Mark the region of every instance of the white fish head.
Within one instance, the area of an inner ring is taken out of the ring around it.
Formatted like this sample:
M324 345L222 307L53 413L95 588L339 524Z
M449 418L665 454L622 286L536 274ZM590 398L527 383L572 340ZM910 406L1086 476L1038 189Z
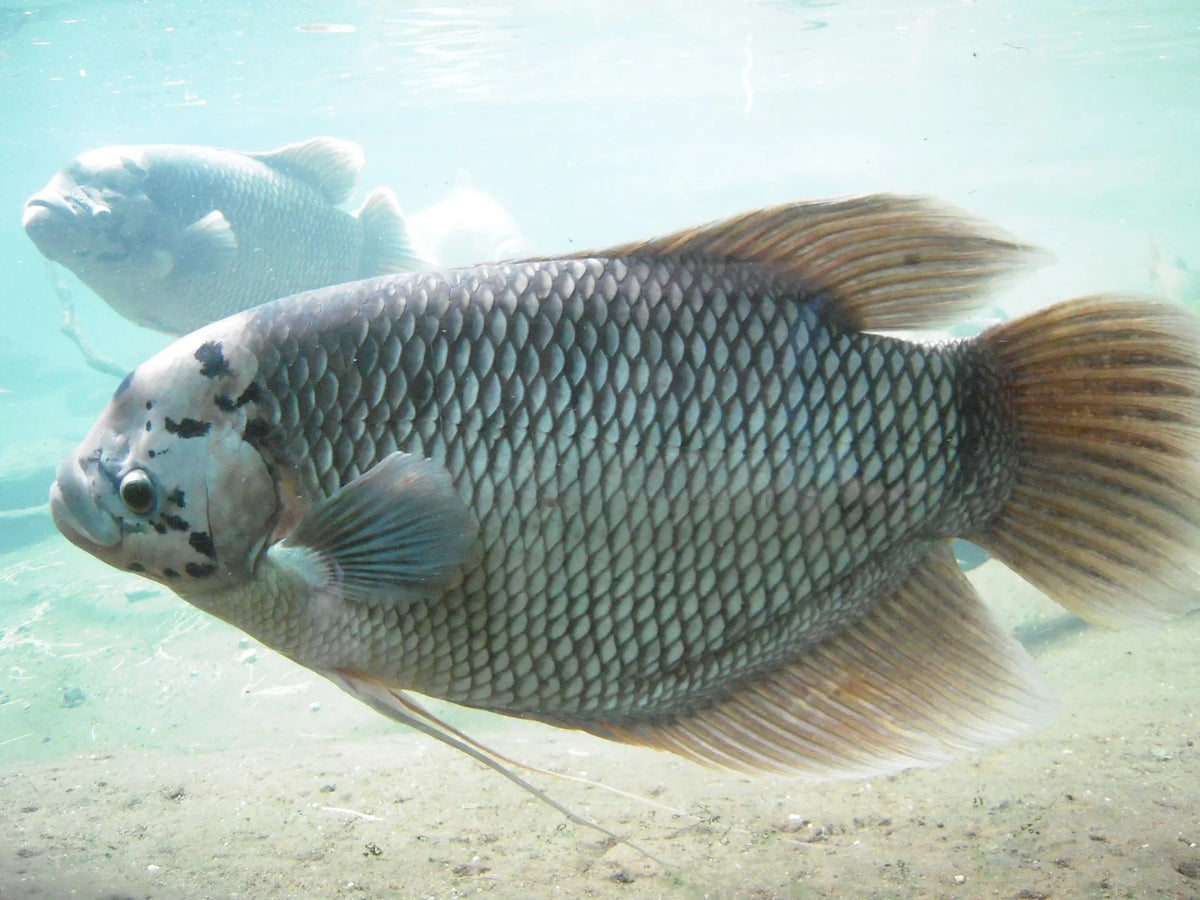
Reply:
M26 201L22 227L44 256L79 273L119 272L149 265L161 268L159 248L165 219L146 192L149 161L144 151L136 147L105 147L83 153L52 178L46 186Z
M80 446L60 464L50 496L51 512L60 531L73 543L112 566L157 580L188 599L227 589L252 577L254 568L275 530L281 507L273 473L259 450L244 437L245 418L237 405L256 371L251 354L228 354L210 327L185 337L130 373Z

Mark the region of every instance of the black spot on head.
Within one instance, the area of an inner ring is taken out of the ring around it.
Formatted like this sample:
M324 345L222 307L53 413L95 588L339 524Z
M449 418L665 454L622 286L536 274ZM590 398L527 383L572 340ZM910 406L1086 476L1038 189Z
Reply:
M192 548L201 553L211 558L216 558L215 548L210 535L206 532L192 532L189 537L189 543Z
M248 422L243 432L243 439L251 443L264 441L268 437L270 430L269 426L265 420L259 419L255 419Z
M169 417L165 417L164 423L167 431L182 438L191 438L200 437L208 433L211 428L211 423L189 418L185 418L177 422Z
M163 573L164 577L170 578L174 579L179 577L179 573L175 570L171 568L164 568Z
M145 402L145 407L148 411L152 409L154 405L154 401L150 400L149 400Z
M148 457L152 459L156 457L158 452L153 449L147 450Z
M215 397L214 401L218 408L226 412L231 412L249 403L258 401L260 397L260 392L256 383L252 383L235 399L228 395L219 395Z
M162 520L166 525L174 530L181 531L188 531L190 528L190 524L182 518L176 515L167 514L162 516Z
M146 570L145 566L139 563L133 562L127 567L129 572L130 571L139 573L147 571Z
M210 341L201 345L195 353L195 357L201 364L200 374L208 378L215 378L230 375L232 371L223 354L223 348L220 342Z
M181 488L176 488L166 496L167 502L171 503L182 509L182 508L186 508L185 495Z
M152 429L152 425L151 421L147 420L145 423L145 431L149 433Z
M133 370L127 374L115 390L112 399L115 400L121 396L129 387L136 370Z
M206 577L214 573L217 567L211 564L202 564L188 563L185 567L186 573L193 578L201 578Z
M165 534L167 530L166 526L160 521L155 522L151 523L155 531L159 534Z

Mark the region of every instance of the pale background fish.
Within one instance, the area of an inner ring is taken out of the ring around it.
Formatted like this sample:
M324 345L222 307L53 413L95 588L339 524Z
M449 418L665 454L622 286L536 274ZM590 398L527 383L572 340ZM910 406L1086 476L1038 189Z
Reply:
M1152 242L1151 251L1151 269L1157 291L1165 297L1194 311L1200 311L1200 272L1195 271L1182 256L1169 257L1161 252L1156 242Z
M36 17L0 43L0 137L1 383L0 505L24 503L7 478L41 465L43 485L110 398L115 379L96 377L59 333L55 291L19 222L24 201L81 148L165 142L263 150L322 133L358 142L368 155L350 211L377 185L391 185L410 214L438 203L464 169L520 224L533 255L604 246L788 199L889 190L931 194L990 218L1056 258L998 298L1009 318L1058 298L1107 289L1152 291L1148 239L1196 264L1200 219L1188 193L1200 180L1200 53L1190 4L882 2L640 4L480 3L458 8L411 3L193 4L81 3L38 3ZM475 714L453 720L519 758L628 787L696 815L688 817L540 777L538 784L682 866L668 874L598 841L459 755L407 734L305 670L162 593L145 598L139 579L113 572L57 538L19 545L14 537L0 562L0 826L0 879L17 896L37 877L49 894L206 895L468 894L518 898L617 893L630 897L777 897L1176 896L1196 893L1186 869L1199 800L1193 687L1199 637L1195 618L1148 631L1057 628L1062 612L993 562L970 573L1006 625L1051 635L1029 646L1061 705L1056 722L1027 739L933 770L821 787L723 777L667 756ZM103 350L133 365L165 346L166 338L129 324L75 282L80 324ZM311 21L355 26L352 34L297 31ZM83 689L83 705L62 706L69 687ZM325 808L372 814L378 823Z
M439 266L455 267L518 258L528 247L518 223L492 196L474 186L469 177L460 174L457 182L448 194L430 206L420 209L409 217L410 228Z
M329 138L316 138L263 153L243 153L213 147L160 144L95 148L78 155L26 202L22 226L46 258L66 266L123 316L136 324L175 335L274 298L311 288L429 265L430 259L410 234L395 196L388 188L376 188L352 216L337 207L349 197L363 163L362 150L355 143Z

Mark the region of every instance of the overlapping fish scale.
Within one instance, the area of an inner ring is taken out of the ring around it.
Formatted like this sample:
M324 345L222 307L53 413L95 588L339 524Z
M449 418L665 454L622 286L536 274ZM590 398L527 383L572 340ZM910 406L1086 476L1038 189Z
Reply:
M260 357L280 421L299 420L314 481L328 494L395 449L433 457L445 464L481 524L483 564L465 574L462 593L402 611L393 653L421 691L479 705L500 704L514 709L647 707L716 682L735 664L768 665L783 635L813 635L849 616L856 586L835 587L851 568L882 576L862 563L887 542L946 512L947 486L959 475L945 463L960 426L955 417L955 359L868 334L850 334L825 321L817 304L777 293L769 275L741 267L631 259L528 263L468 270L445 282L431 275L398 282L377 315L352 318L330 338L306 337L298 327ZM449 639L455 629L465 629L471 639ZM814 598L797 610L795 596Z

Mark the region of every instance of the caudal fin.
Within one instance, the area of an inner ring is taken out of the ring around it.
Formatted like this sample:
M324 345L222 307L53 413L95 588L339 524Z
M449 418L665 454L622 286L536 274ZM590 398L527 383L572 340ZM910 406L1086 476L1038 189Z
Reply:
M382 186L370 194L357 214L361 222L364 239L361 275L365 277L407 270L425 270L433 267L434 263L429 253L412 232L393 191Z
M1200 325L1194 316L1171 304L1103 294L1066 302L990 329L978 339L1001 371L1015 424L1019 458L1016 483L1008 503L982 533L969 536L1069 610L1092 622L1112 627L1166 619L1200 606L1196 567L1200 559Z

